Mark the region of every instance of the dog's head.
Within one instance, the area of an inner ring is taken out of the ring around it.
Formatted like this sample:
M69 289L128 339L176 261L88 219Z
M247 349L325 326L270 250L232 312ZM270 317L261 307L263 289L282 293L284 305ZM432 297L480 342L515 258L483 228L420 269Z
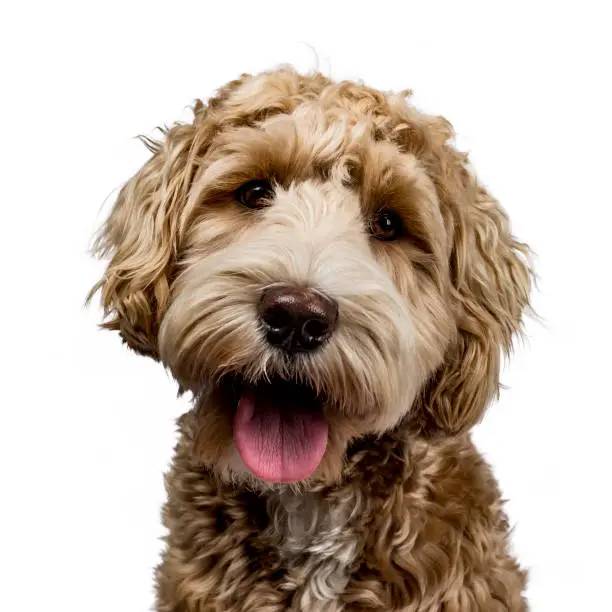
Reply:
M385 94L354 83L334 83L320 75L301 76L289 68L231 82L206 104L195 104L193 122L165 129L162 142L147 141L153 156L123 188L98 240L97 249L111 260L100 284L108 328L119 330L125 341L137 351L161 360L182 386L197 397L199 426L198 445L204 461L222 473L245 471L267 481L300 481L316 475L329 479L338 474L348 442L361 435L383 432L402 423L424 433L457 434L477 422L498 388L501 353L508 350L528 301L530 277L525 247L513 239L505 213L468 170L466 158L451 147L452 130L445 120L417 112L402 95Z

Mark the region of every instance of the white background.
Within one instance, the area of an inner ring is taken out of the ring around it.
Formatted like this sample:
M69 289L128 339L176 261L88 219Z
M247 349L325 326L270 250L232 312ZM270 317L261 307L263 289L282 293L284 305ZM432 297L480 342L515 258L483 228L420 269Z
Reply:
M610 19L604 13L605 2L331 2L227 2L5 2L0 17L0 119L1 376L0 399L0 607L3 611L132 612L149 609L153 602L152 571L161 548L159 510L164 498L162 479L174 441L174 420L187 406L161 367L126 350L114 334L98 331L99 311L82 307L84 296L104 269L86 255L90 237L111 206L114 190L144 163L148 153L133 137L166 122L189 118L187 106L236 76L290 62L303 71L318 67L335 78L359 78L379 89L414 89L418 106L444 115L456 126L459 146L468 151L482 179L511 213L516 234L535 248L540 285L533 302L543 321L527 323L528 343L519 349L502 376L508 388L475 433L477 443L493 466L509 503L516 554L531 571L529 596L534 612L612 610L609 597L611 532L610 527L611 328L610 273L611 170Z

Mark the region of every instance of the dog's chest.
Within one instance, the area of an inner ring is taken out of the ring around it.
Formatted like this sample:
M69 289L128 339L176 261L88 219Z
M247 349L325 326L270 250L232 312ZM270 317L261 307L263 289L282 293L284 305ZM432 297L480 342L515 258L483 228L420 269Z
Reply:
M292 610L317 610L323 612L338 612L343 609L337 600L349 581L349 568L359 553L360 543L353 526L354 519L361 511L361 498L358 492L352 492L333 500L325 500L314 494L300 496L283 494L271 499L268 507L273 529L273 540L286 572L281 588L294 593Z

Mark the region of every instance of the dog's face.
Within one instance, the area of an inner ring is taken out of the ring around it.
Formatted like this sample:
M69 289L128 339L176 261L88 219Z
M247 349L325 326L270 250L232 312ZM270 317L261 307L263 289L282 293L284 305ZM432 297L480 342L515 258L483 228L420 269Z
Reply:
M402 423L420 430L455 433L476 423L497 388L501 349L508 349L528 299L529 273L523 257L524 248L512 239L504 213L465 167L465 159L448 144L450 129L444 120L419 114L400 96L388 96L353 83L335 84L319 75L303 77L288 69L231 82L206 107L198 102L193 123L168 129L163 143L148 143L155 155L123 189L101 235L99 249L113 256L100 286L110 323L134 349L162 360L184 389L192 390L198 401L198 448L204 462L224 476L246 474L271 483L337 478L348 442L361 435L383 432Z

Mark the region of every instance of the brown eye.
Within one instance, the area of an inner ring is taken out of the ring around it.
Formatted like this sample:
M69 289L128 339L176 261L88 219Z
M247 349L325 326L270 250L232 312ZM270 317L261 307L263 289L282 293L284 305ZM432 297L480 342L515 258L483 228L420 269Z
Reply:
M392 210L387 209L383 209L376 214L371 223L370 230L373 236L379 240L386 241L394 240L400 236L402 232L402 222L400 216Z
M255 180L243 184L238 190L236 194L236 199L244 206L252 209L263 208L267 203L273 193L273 189L269 181L265 180Z

